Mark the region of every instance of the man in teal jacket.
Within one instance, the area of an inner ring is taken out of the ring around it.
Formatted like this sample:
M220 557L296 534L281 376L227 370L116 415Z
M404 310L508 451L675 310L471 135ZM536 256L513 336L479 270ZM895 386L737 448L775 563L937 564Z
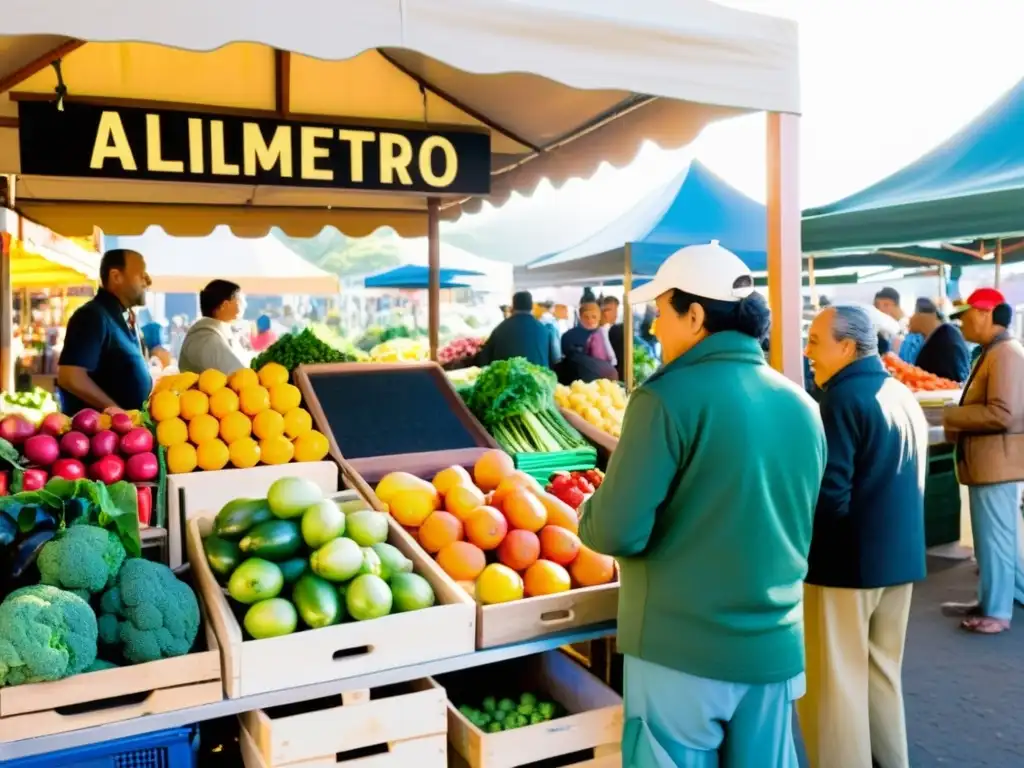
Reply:
M581 537L587 546L618 558L621 578L617 641L625 658L623 768L672 767L797 768L792 729L793 703L804 690L802 594L818 492L825 465L826 443L817 405L802 389L766 365L760 342L769 330L770 314L742 260L714 243L681 249L663 263L653 281L630 294L630 304L658 301L657 336L663 347L664 365L630 399L620 440L601 488L582 508Z

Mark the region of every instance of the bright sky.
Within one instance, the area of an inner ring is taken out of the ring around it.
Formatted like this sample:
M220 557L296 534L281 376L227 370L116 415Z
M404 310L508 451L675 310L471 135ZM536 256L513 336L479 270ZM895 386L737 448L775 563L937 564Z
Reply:
M830 202L865 187L919 157L959 129L1024 76L1020 39L1024 26L1024 0L719 0L722 4L793 18L799 22L803 116L801 122L801 202L804 207ZM619 171L606 166L589 182L571 181L559 192L545 184L530 198L515 197L500 210L486 210L457 224L445 234L461 246L493 258L519 257L518 262L575 244L682 168L691 152L744 193L763 201L765 184L764 116L754 115L710 126L689 150L666 152L648 145L632 165Z

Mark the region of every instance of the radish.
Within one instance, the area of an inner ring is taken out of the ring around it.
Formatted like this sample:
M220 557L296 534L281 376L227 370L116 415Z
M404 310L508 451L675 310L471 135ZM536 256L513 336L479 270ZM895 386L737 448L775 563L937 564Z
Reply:
M45 467L54 463L59 457L59 446L55 437L47 434L39 434L31 437L26 440L23 447L24 456L30 463Z
M152 488L149 486L140 486L137 486L137 502L138 516L140 525L147 526L151 524L153 505L153 499Z
M90 442L88 437L83 433L76 431L72 431L63 435L60 442L60 450L63 455L72 458L80 459L84 458L89 454L90 448Z
M80 411L73 417L71 424L72 429L76 430L90 436L96 433L99 429L100 419L100 415L96 410L86 408Z
M36 429L28 420L21 416L16 414L12 414L0 421L0 438L7 440L11 444L16 446L20 445L36 433Z
M133 429L134 425L131 418L127 413L122 412L118 412L111 415L111 429L119 435L125 435Z
M40 433L55 437L59 437L69 431L70 427L70 419L65 415L61 413L50 413L45 416L41 422L39 429Z
M46 471L41 469L28 469L24 471L22 481L22 491L32 491L39 490L44 487L48 479L48 475Z
M159 471L159 467L156 456L151 452L145 452L132 455L127 460L125 467L126 476L128 480L134 482L154 480L157 476Z
M141 427L136 427L131 430L121 438L120 445L121 454L132 455L152 451L153 447L153 438L152 434L148 429Z
M100 459L92 464L89 469L89 474L91 478L109 485L116 483L122 480L124 476L124 462L118 455L109 455Z
M86 478L86 469L83 463L77 459L69 458L62 458L54 462L51 468L54 477L58 477L69 480L74 480Z
M118 447L118 437L116 433L110 430L103 430L96 433L92 438L90 442L91 452L94 458L99 459L114 453Z

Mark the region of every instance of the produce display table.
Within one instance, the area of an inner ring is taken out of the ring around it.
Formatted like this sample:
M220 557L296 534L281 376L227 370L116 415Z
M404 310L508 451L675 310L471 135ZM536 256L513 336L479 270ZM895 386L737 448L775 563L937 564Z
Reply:
M606 622L590 627L549 635L539 639L490 648L435 661L385 670L365 675L236 698L160 714L148 715L123 722L71 731L51 736L28 739L0 744L0 764L7 760L167 729L273 707L318 699L351 691L397 684L545 652L567 645L582 643L615 635L615 622Z

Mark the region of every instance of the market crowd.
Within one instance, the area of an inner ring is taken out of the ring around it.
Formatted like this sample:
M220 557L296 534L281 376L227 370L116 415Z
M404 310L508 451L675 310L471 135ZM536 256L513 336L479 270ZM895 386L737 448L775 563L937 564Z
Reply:
M1024 573L1016 550L1024 467L1024 348L1008 331L1013 313L998 290L978 289L947 319L931 301L918 301L911 319L901 317L896 291L880 291L874 307L842 304L823 308L808 329L805 352L813 379L813 396L768 366L762 347L770 328L770 312L739 257L713 243L680 249L662 264L653 280L629 294L630 305L654 302L663 366L631 395L620 437L602 485L581 509L581 537L585 545L618 558L620 569L618 643L624 659L623 765L746 768L795 768L798 764L792 717L794 703L811 768L909 768L901 676L913 584L926 578L924 494L930 428L916 396L887 373L879 351L907 355L923 368L964 383L962 398L943 411L944 438L955 446L958 480L969 489L979 575L977 602L944 608L959 616L962 630L987 635L1009 630L1014 600L1024 600Z

